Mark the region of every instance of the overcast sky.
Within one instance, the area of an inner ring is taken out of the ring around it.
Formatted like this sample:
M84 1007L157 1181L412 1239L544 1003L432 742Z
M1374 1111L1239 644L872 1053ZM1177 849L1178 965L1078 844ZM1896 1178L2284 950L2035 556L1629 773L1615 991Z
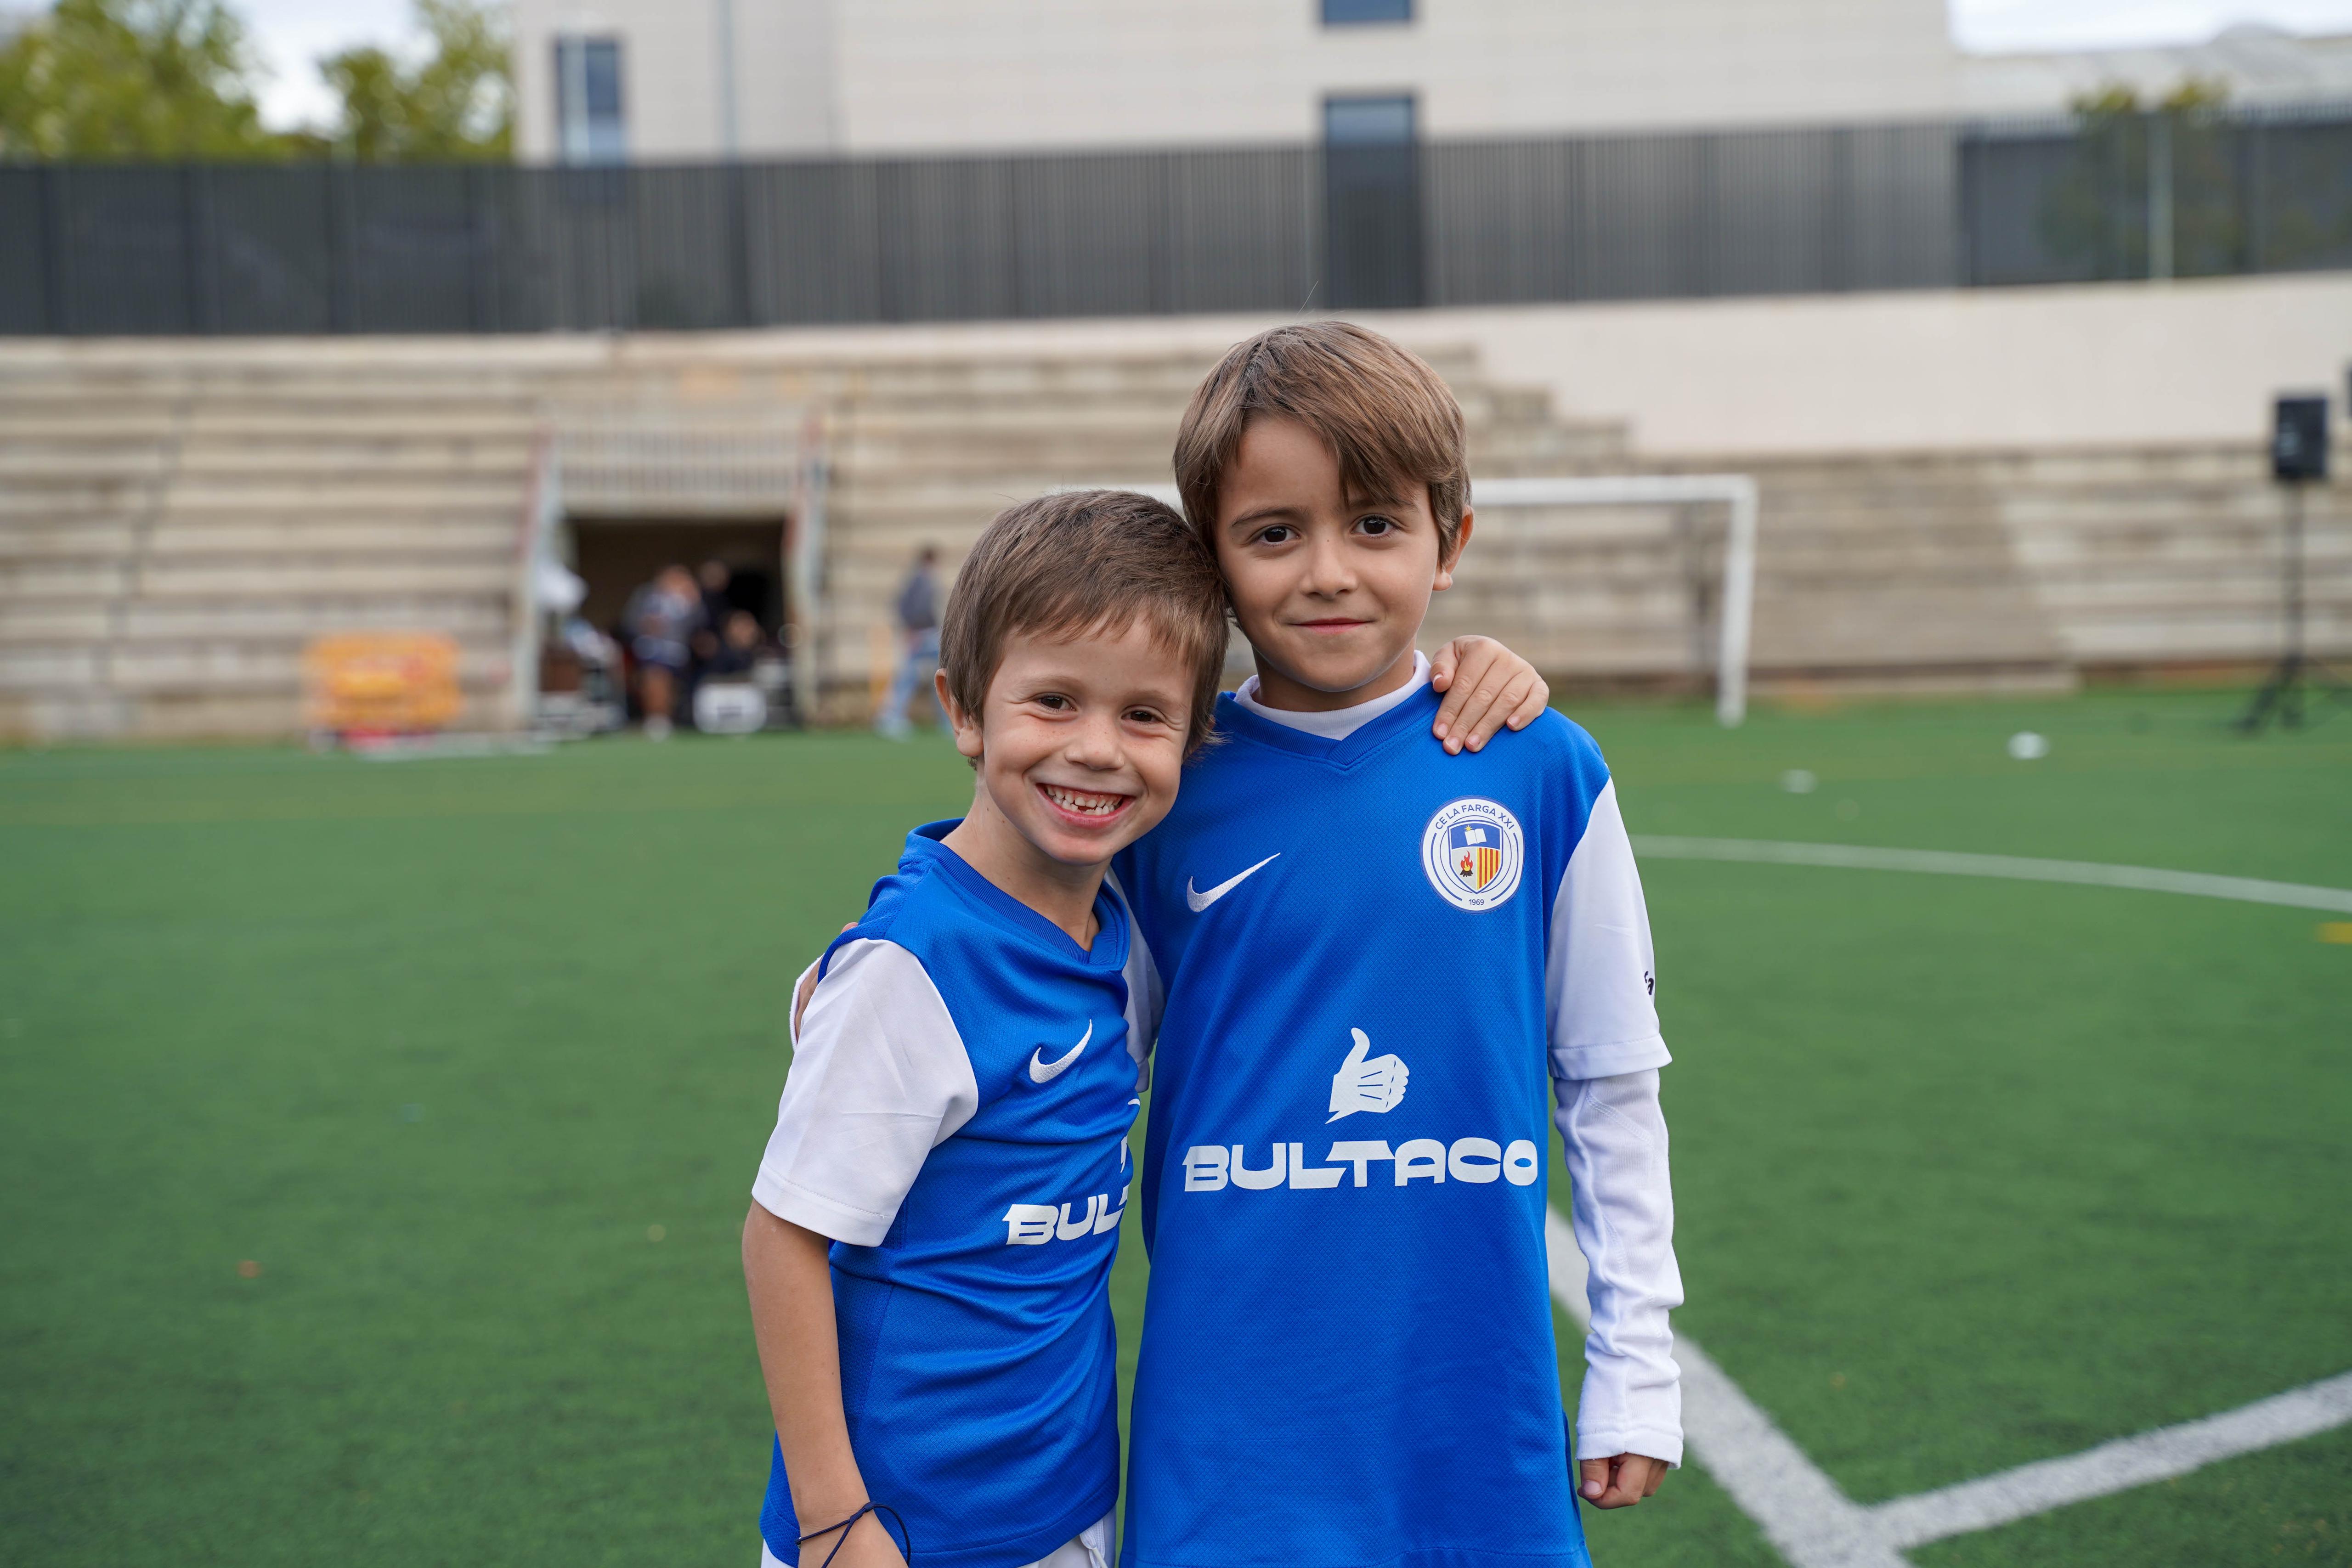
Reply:
M265 120L280 129L331 118L334 106L314 66L315 59L359 42L397 44L413 37L410 0L229 0L234 9L247 20L258 50L272 75L260 98Z
M1954 36L1962 47L1977 51L2061 49L2199 41L2238 21L2260 21L2300 32L2352 32L2352 0L1949 0ZM332 106L312 64L317 57L360 41L396 44L411 39L409 0L231 0L248 21L273 77L262 98L265 119L280 127L327 119Z

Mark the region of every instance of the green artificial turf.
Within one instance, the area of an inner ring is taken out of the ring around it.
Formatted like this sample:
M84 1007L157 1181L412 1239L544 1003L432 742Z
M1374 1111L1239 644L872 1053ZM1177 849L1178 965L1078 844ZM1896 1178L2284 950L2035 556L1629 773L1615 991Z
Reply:
M748 1563L766 1461L765 1413L742 1302L736 1236L786 1061L780 1024L792 977L862 899L911 822L957 810L970 778L945 746L843 737L592 744L541 756L379 764L268 748L0 751L0 1178L12 1197L0 1266L0 1558L29 1564L117 1563ZM2315 912L2116 891L1877 873L1652 860L1643 868L1658 943L1688 1333L1855 1499L1874 1501L2221 1409L2352 1367L2350 946L2320 941ZM1732 735L1689 708L1591 707L1634 832L1799 839L2104 860L2352 887L2352 714L2300 736L2230 736L2224 697L2108 694L2068 701L1760 713ZM2342 1432L1913 1553L1920 1564L2108 1561L2178 1564L2352 1560L2352 1442ZM1777 1562L1747 1520L1695 1466L1641 1510L1587 1520L1601 1565ZM1130 1356L1144 1263L1130 1234L1115 1281ZM2046 759L2013 762L2002 742L2025 727L2052 738Z
M2223 1462L2190 1475L2022 1521L2003 1529L1913 1549L1917 1568L2074 1568L2079 1564L2158 1563L2203 1563L2344 1564L2352 1561L2352 1490L2345 1483L2352 1469L2352 1428Z

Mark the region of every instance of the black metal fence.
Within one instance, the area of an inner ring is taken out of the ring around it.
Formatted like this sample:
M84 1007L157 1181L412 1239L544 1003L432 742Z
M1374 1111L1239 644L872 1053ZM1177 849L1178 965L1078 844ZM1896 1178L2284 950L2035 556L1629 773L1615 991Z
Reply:
M1645 298L2011 284L2352 267L2352 108L2292 113L2138 116L2027 124L1926 124L1433 143L1391 151L1301 147L612 168L0 165L0 332L16 334L439 332L655 329Z
M1977 126L1960 141L1958 209L1964 215L1961 276L1969 284L1989 286L2352 268L2352 105L2222 114L2100 116L2072 123L2026 122Z

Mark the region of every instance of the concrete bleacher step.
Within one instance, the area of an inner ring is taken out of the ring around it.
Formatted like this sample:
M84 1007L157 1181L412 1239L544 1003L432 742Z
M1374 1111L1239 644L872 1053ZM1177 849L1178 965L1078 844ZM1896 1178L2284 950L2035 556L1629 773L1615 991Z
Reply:
M317 634L367 629L445 632L458 639L464 679L482 715L506 664L521 506L540 423L535 396L457 366L404 376L353 361L347 352L237 356L159 344L144 372L125 373L111 345L95 367L12 355L0 372L0 727L49 733L205 733L209 727L280 732L299 728L301 652Z
M335 483L414 484L427 474L435 484L479 479L503 484L530 451L525 444L460 438L425 438L408 435L368 440L290 437L230 443L209 438L188 443L174 465L184 486L199 481L229 486L238 482L279 484Z
M157 524L145 545L150 557L191 556L276 558L297 557L368 557L390 559L406 556L464 557L493 562L502 574L512 563L517 519L483 509L419 516L368 507L340 516L322 516L317 507L293 510L282 518L253 511L191 523L177 514Z

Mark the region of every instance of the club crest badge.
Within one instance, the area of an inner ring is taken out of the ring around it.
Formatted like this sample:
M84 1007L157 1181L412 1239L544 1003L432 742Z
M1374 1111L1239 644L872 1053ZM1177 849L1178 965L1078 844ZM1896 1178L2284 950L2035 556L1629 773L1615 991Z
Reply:
M1500 804L1488 800L1472 798L1455 800L1436 812L1424 830L1422 852L1424 871L1434 890L1450 904L1472 913L1490 909L1508 900L1518 887L1524 861L1524 836L1516 817Z

